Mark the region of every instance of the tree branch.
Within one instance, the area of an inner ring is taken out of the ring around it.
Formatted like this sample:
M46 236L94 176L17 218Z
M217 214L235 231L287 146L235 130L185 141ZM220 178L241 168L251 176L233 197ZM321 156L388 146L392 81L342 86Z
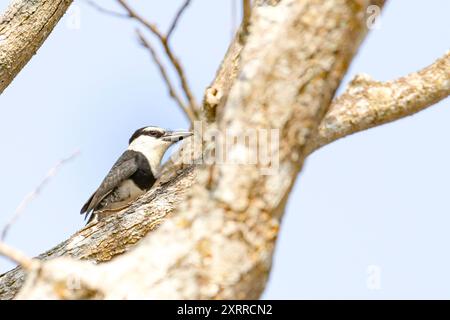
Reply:
M67 256L79 259L100 262L108 261L115 256L129 250L143 237L162 223L167 215L171 214L180 202L184 199L186 191L191 187L195 179L197 168L190 165L170 177L164 176L165 182L141 198L130 209L101 221L94 225L90 225L76 233L71 238L45 253L39 256L39 259L49 259L61 256ZM433 93L430 95L442 100L446 95L441 93L449 86L441 76L448 74L448 53L430 66L413 74L424 78L403 83L428 83L421 88L427 87L438 94ZM339 123L340 117L332 118L333 110L341 109L342 105L338 102L342 98L338 98L331 106L329 111L321 123L319 131L322 137L318 139L314 137L312 144L308 146L308 155L321 146L317 141L327 141L331 142L350 133L345 125ZM11 299L18 290L23 282L24 276L23 271L18 267L0 276L0 299ZM358 122L365 119L359 115L354 118L353 124L362 130L367 129ZM336 130L331 131L327 129L325 123L332 121L336 124ZM237 64L231 62L220 67L235 69ZM431 101L425 93L419 100L411 99L417 102L424 100ZM345 104L348 109L348 114L353 114L352 104ZM220 86L220 77L218 77L211 87ZM432 86L430 80L434 78L438 83L437 87ZM234 56L234 50L229 49L229 55ZM224 60L228 61L236 61L227 56ZM412 77L410 75L391 82L396 82L402 79ZM372 99L370 105L377 101ZM224 69L217 74L225 73ZM437 76L429 77L436 72ZM338 136L334 132L341 132ZM232 42L231 47L236 45ZM350 92L349 88L346 93Z
M242 29L245 34L249 33L248 32L248 28L250 20L251 10L251 1L249 0L242 0L242 16L243 14L242 23Z
M175 180L170 179L141 198L135 205L125 212L101 221L96 225L87 227L76 234L70 239L40 257L44 259L65 255L97 261L106 261L115 255L127 250L150 230L161 223L164 218L173 211L180 201L184 201L186 189L190 189L199 168L190 166L175 175ZM230 47L215 80L210 89L214 88L216 92L221 92L220 97L215 97L216 101L223 103L228 95L228 82L233 81L240 68L241 47L235 40ZM442 89L435 90L436 96L436 102L448 95L448 73L448 54L443 58L447 62L440 64L441 59L431 66L416 73L429 80L415 79L406 83L412 84L423 81L429 85L423 85L433 90L434 86L429 86L434 78ZM0 298L11 298L23 282L23 272L17 268L0 277ZM342 130L323 131L319 128L319 132L329 143L341 136L354 132L349 130L345 120ZM328 113L321 123L320 128L328 130L324 124L331 121L339 128L339 117L331 119L334 109L339 110L342 103L337 103L344 95L333 103ZM322 144L316 142L308 145L306 155ZM427 91L423 91L423 95L419 96L418 100L427 100L431 105L433 99L426 98ZM152 217L151 222L141 229L140 224L149 220L148 213ZM371 127L365 124L360 126L356 125L359 131ZM365 117L356 112L358 121L365 121ZM436 79L432 76L434 72L423 72L434 68L437 73ZM347 104L349 114L353 114L351 108L352 104ZM413 102L417 100L411 96L407 100ZM228 78L219 75L230 74ZM352 91L357 97L358 90ZM158 201L163 194L163 201ZM403 116L410 114L410 112L405 112ZM377 121L382 120L382 116L380 116ZM416 89L424 88L419 85ZM394 82L402 83L398 79ZM392 105L392 109L399 106ZM323 138L313 140L322 141ZM107 243L99 248L97 246ZM378 97L374 95L370 99ZM338 114L346 114L344 111ZM388 114L396 114L395 111ZM381 121L376 124L385 123ZM414 86L409 87L413 90Z
M38 0L33 1L25 0L14 0L9 6L6 11L0 18L0 95L36 52L51 32L56 24L67 10L73 0L60 0L56 1Z
M386 82L376 81L365 75L358 75L352 80L344 93L334 101L319 128L308 147L308 153L345 136L393 121L416 113L434 104L450 95L450 50L431 65L421 70L395 80Z
M179 106L183 111L191 122L193 124L197 117L189 106L186 105L176 91L176 90L170 79L166 70L162 62L158 56L156 51L148 40L144 36L138 29L136 32L142 45L149 51L154 62L158 68L163 79L166 84L169 91L169 95L176 101Z
M64 256L72 257L77 259L98 262L108 261L114 257L127 251L136 245L136 243L150 231L154 230L168 215L172 214L176 206L184 199L185 193L191 186L195 180L197 167L170 162L164 166L164 171L156 186L145 195L140 198L133 206L123 212L101 221L94 225L90 224L73 235L67 240L37 257L46 260ZM218 103L224 103L232 84L238 73L240 54L242 45L237 36L230 45L223 61L219 67L215 78L208 89L216 93L210 93L208 100L210 104L212 99ZM0 300L11 299L15 296L25 280L25 273L19 266L0 276ZM214 104L211 109L214 114L216 109ZM190 142L186 139L185 144Z
M153 24L140 15L133 9L129 5L125 0L117 0L120 5L125 9L129 16L129 17L134 19L140 23L149 31L157 37L162 46L167 57L171 63L175 70L177 74L182 88L185 96L189 104L190 111L198 120L198 106L194 96L190 87L187 80L185 73L178 58L174 55L173 51L169 45L168 38L175 28L182 13L189 3L187 0L188 3L181 7L174 19L169 30L169 34L165 35Z
M52 283L59 283L69 275L67 265L73 275L75 268L84 272L75 272L82 282L88 283L104 298L256 298L262 292L270 267L272 254L280 220L288 194L302 163L309 138L316 129L328 106L332 96L366 30L363 18L364 7L340 0L326 1L284 0L270 5L266 3L259 9L253 8L251 21L252 29L240 58L241 64L239 74L224 106L217 115L218 127L222 132L226 128L238 133L251 128L278 128L282 137L280 148L280 167L276 175L260 175L259 166L233 166L226 168L215 165L197 168L197 179L173 216L132 251L110 262L97 266L58 259L42 264L46 278L32 273L33 285L25 286L19 298L45 297L50 298L61 298ZM240 145L232 146L232 154L239 155ZM145 277L140 277L140 270L146 270Z
M192 0L185 0L183 4L179 9L174 18L165 37L167 42L169 42L171 34L172 34L176 27L180 18L185 10L189 5L191 1Z

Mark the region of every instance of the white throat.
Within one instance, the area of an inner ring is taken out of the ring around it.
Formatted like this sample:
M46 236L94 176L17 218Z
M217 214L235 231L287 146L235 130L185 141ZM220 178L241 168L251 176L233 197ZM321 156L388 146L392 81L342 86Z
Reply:
M143 136L136 139L128 146L128 150L136 151L142 153L146 157L149 162L150 166L152 172L155 177L159 174L161 163L164 154L170 146L170 144L152 137L147 136Z

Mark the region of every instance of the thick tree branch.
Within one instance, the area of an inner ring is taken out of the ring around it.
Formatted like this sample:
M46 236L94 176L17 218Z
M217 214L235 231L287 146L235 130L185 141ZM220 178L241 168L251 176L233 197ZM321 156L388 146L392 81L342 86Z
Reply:
M259 166L233 166L226 168L216 165L200 168L197 173L197 182L191 187L188 195L175 215L149 236L134 251L99 266L58 259L43 264L42 278L32 272L33 283L24 287L20 298L42 297L51 298L67 298L73 295L63 295L53 286L74 273L98 295L107 298L141 297L150 298L257 298L262 291L270 267L274 241L287 196L303 161L308 140L315 131L348 64L365 32L363 14L365 8L360 1L343 1L285 0L278 3L263 1L261 7L252 11L251 26L247 44L242 52L240 72L224 106L217 115L219 130L229 129L238 134L250 128L271 128L280 130L282 138L280 149L280 166L276 175L261 175ZM241 145L237 143L231 150L233 156L240 156ZM145 270L146 277L139 276Z
M33 1L25 0L14 0L9 6L5 13L0 18L0 95L36 52L51 32L56 24L64 14L73 0L37 0Z
M172 173L172 177L164 177L165 182L141 198L135 205L124 212L89 226L73 235L70 239L41 255L40 259L47 259L62 256L69 256L79 259L100 262L108 261L113 257L124 252L133 247L135 243L161 223L184 198L186 190L193 184L196 168L189 166L176 173ZM445 98L444 90L448 90L448 84L440 75L448 76L448 53L428 67L418 72L412 74L423 78L411 82L418 84L428 82L424 87L429 87L432 92L431 96L439 100ZM321 123L319 131L322 135L321 141L325 140L331 142L340 137L351 133L346 126L339 123L339 117L335 118L330 117L334 110L340 109L343 105L338 102L344 95L333 102L329 111ZM23 271L18 267L0 277L0 299L11 299L23 283L24 276ZM356 112L358 116L352 121L355 127L359 127L363 130L368 128L357 123L363 119ZM308 146L310 154L321 145L316 143L320 139L313 139L314 143ZM413 99L412 102L428 101L432 106L431 99L425 94L418 100ZM333 121L336 125L336 130L327 130L324 124ZM234 70L237 65L233 62L222 64L222 68L230 68ZM221 86L221 78L217 77L212 86ZM429 86L431 78L439 82L436 87ZM370 105L377 104L377 97L373 96L369 103ZM348 104L348 114L352 115L352 104ZM412 76L410 75L388 83L393 83ZM346 100L356 99L358 96L349 96ZM228 54L235 57L234 51L230 49ZM227 56L226 61L236 61ZM355 92L348 89L345 93ZM436 72L437 76L429 77ZM222 69L218 74L225 73ZM231 47L237 45L233 42ZM341 132L337 136L335 132ZM441 83L438 79L444 80Z
M194 180L195 174L193 166L189 166L180 171L171 173L158 181L158 185L135 202L132 206L116 215L112 215L95 223L91 223L73 235L67 240L37 257L42 260L47 260L63 256L84 260L92 261L96 263L108 261L117 255L124 253L131 248L150 231L160 225L167 215L173 212L178 204L184 199L186 192L191 186ZM22 285L25 279L25 274L19 266L0 276L0 300L12 299Z
M142 16L129 5L127 1L123 0L117 0L118 2L123 8L127 13L130 18L134 19L140 23L145 27L158 38L161 42L164 41L165 37L161 31L156 27L156 25L150 22Z
M192 184L196 175L196 167L170 162L165 168L164 174L159 181L160 186L154 188L141 198L132 206L124 212L101 221L94 227L90 225L79 231L62 243L42 254L37 258L45 260L63 256L67 256L96 262L104 262L132 248L138 241L162 222L167 215L171 214L184 197L186 191ZM236 76L239 67L238 63L242 45L236 38L231 44L213 82L210 87L217 90L213 101L224 101ZM0 300L11 299L15 296L25 280L25 273L19 266L0 276Z
M376 81L365 75L356 76L350 83L345 92L334 101L316 133L308 147L308 153L345 136L406 117L422 110L434 104L450 95L450 51L429 66L419 71L389 82L382 82Z
M180 176L174 180L166 178L169 182L150 192L139 200L135 205L124 213L99 222L98 227L90 226L76 234L70 239L40 257L44 259L64 255L97 261L105 261L117 254L124 252L149 231L159 224L166 215L172 212L179 202L184 199L185 189L192 184L198 168L189 167L182 170ZM226 89L226 78L220 79L219 74L236 74L239 69L241 47L236 45L237 41L233 41L216 79L210 88L218 88L224 92L223 96L219 97L217 101L224 101L223 97L228 96ZM0 277L0 298L11 298L23 282L23 273L17 268ZM330 141L355 131L348 131L349 126L342 130L322 131L330 133L322 134ZM435 66L436 70L441 70L448 75L448 62L442 65L435 65L440 63L441 58L433 65L417 73L426 77L431 74L423 71ZM448 78L443 77L444 82L440 82L444 91L437 89L436 101L447 96L443 92L448 91ZM342 105L337 103L341 98L339 98L333 105L321 124L320 128L324 127L324 123L331 120L330 116L338 105ZM311 143L304 153L309 153L313 151L312 145L316 148L322 144ZM150 223L141 229L140 225L148 220L150 214L153 218ZM162 202L153 203L161 195L165 195ZM97 248L98 244L106 243L104 247ZM421 96L423 100L432 101L425 96ZM338 120L333 120L338 128L339 124ZM360 130L366 129L367 125L362 125ZM364 121L365 119L359 116L355 118ZM119 234L117 242L114 234ZM374 94L371 98L378 98ZM423 79L416 80L420 83ZM334 132L340 132L337 136ZM152 197L157 193L158 197ZM447 54L443 59L448 58ZM234 79L234 75L229 78ZM189 173L184 175L184 171ZM356 90L351 92L360 92ZM177 185L181 187L173 187Z

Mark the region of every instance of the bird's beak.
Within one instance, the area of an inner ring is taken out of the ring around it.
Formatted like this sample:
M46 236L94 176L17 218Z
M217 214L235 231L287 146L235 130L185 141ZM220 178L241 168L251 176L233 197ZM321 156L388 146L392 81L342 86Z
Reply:
M163 141L170 142L177 142L184 139L185 138L190 136L194 134L193 133L189 131L168 131L162 138Z

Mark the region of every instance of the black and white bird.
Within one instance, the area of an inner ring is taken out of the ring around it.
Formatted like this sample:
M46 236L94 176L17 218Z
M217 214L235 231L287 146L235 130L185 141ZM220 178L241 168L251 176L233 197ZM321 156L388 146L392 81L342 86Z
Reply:
M98 188L92 195L81 209L81 214L86 214L87 218L92 211L88 223L94 219L99 215L107 214L119 211L127 207L140 196L148 191L155 182L158 176L162 159L164 154L171 145L183 139L192 135L192 132L186 131L171 131L153 126L147 126L139 129L131 136L127 150L121 155L104 179Z

